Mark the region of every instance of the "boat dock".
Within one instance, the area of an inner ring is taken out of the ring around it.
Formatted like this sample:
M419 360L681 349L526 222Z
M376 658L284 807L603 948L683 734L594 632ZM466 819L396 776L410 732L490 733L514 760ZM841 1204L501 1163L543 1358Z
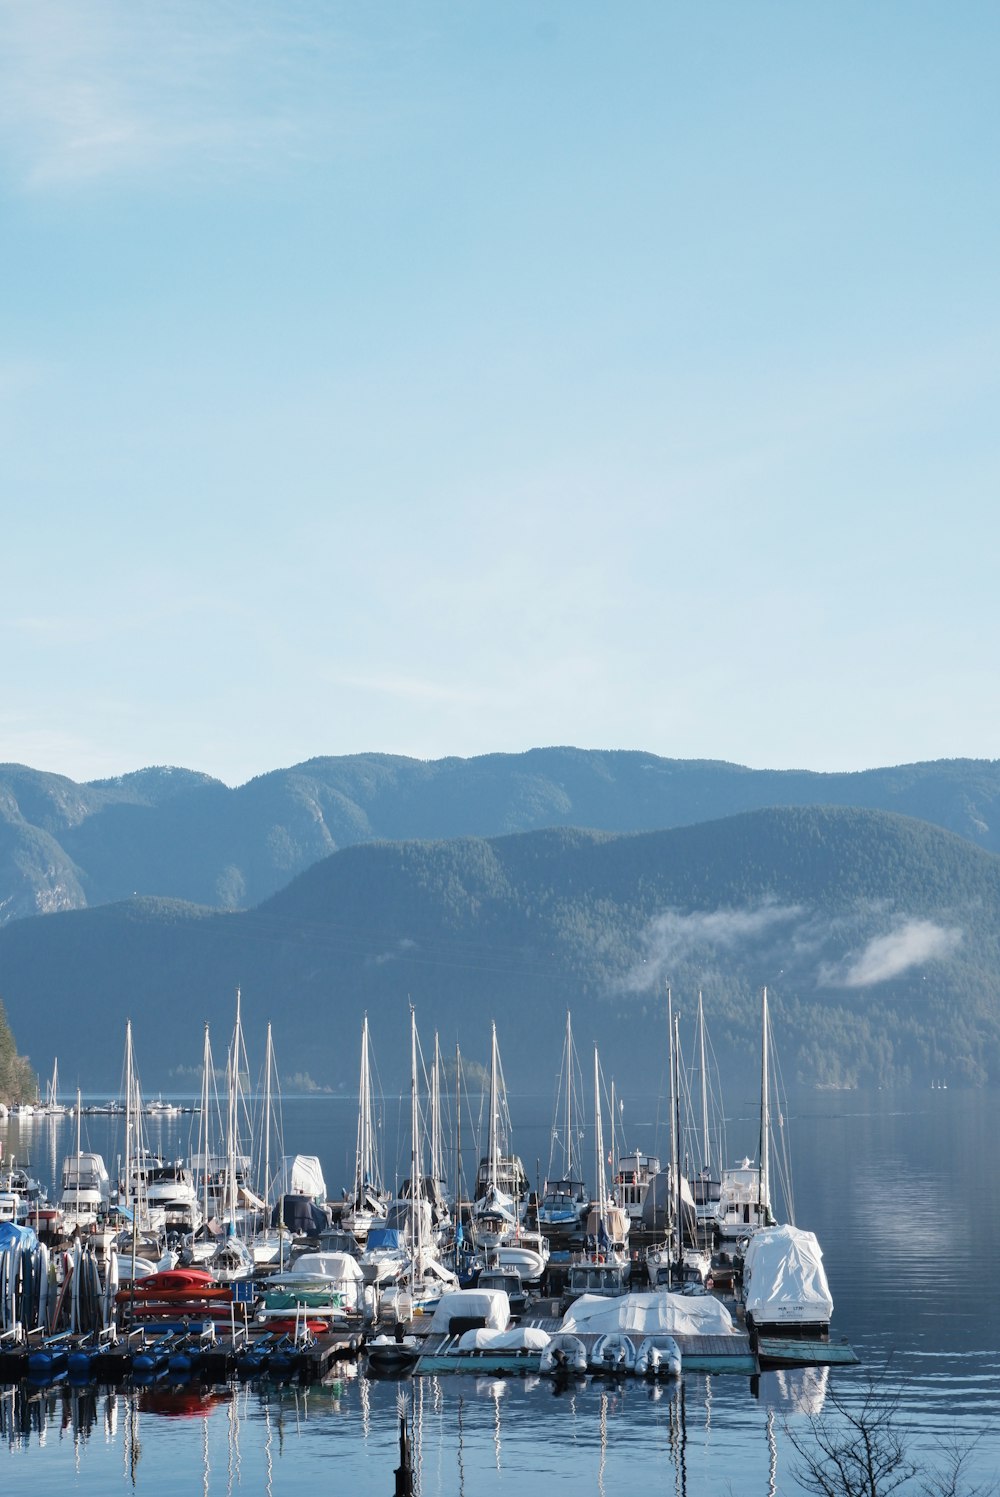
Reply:
M36 1333L19 1341L5 1336L0 1342L0 1384L13 1384L25 1379L42 1384L64 1379L74 1383L120 1384L128 1380L139 1382L186 1379L216 1383L264 1375L277 1376L307 1384L324 1381L336 1363L359 1356L360 1338L336 1332L319 1335L297 1344L290 1340L238 1332L236 1336L199 1338L195 1333L135 1331L117 1339L70 1336L44 1337Z

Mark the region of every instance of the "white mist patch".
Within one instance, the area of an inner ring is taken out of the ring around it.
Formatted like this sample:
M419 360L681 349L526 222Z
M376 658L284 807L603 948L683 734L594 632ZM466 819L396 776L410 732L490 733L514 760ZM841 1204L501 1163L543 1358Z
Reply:
M908 919L888 933L872 938L859 954L849 957L837 966L824 965L819 971L818 981L821 986L856 988L871 986L899 976L910 968L923 965L950 955L962 939L963 933L958 927L946 927L928 920Z
M802 907L767 903L743 909L724 909L686 914L670 909L654 919L643 934L644 955L641 961L626 976L624 985L627 990L639 992L662 984L676 964L725 951L730 952L758 944L762 939L772 937L779 928L796 927L806 914Z
M417 942L409 938L400 938L393 949L368 956L366 960L368 965L380 966L403 958L417 947Z

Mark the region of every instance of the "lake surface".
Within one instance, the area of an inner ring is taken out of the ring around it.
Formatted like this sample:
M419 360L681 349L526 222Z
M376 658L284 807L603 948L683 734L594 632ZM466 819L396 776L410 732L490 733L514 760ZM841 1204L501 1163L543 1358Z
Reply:
M810 1415L831 1414L831 1394L855 1407L873 1373L898 1400L910 1454L928 1468L951 1437L971 1449L969 1476L982 1481L1000 1476L1000 1312L991 1275L1000 1228L1000 1175L996 1161L996 1095L943 1090L914 1093L806 1093L792 1098L781 1119L794 1169L796 1222L820 1238L835 1303L834 1334L850 1340L863 1360L861 1369L764 1374L758 1379L685 1373L674 1388L593 1382L558 1395L546 1381L437 1378L397 1383L360 1378L352 1365L341 1379L305 1390L258 1384L234 1389L121 1391L0 1390L0 1478L9 1490L39 1493L293 1492L309 1484L392 1494L398 1454L397 1402L404 1397L412 1411L419 1493L542 1497L554 1488L601 1494L668 1490L692 1496L799 1493L788 1430L808 1436ZM355 1107L348 1099L324 1096L283 1102L284 1151L319 1154L332 1197L353 1171ZM75 1123L0 1124L4 1154L30 1161L50 1181L75 1143ZM547 1166L552 1102L511 1096L516 1144L532 1177ZM628 1147L666 1153L662 1103L627 1099L622 1114ZM188 1152L197 1119L184 1115L149 1124L149 1144L170 1157ZM750 1094L727 1119L729 1160L756 1151L756 1110ZM386 1158L405 1164L407 1104L391 1103L380 1112ZM111 1168L122 1146L114 1120L86 1118L83 1145L103 1152Z

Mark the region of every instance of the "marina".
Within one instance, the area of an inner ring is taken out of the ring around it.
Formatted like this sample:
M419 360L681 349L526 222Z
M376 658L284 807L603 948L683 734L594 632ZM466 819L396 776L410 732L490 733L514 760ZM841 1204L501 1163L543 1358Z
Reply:
M436 1035L429 1076L410 1009L409 1170L384 1218L392 1249L378 1257L374 1148L367 1017L362 1027L356 1164L353 1185L331 1203L317 1154L284 1154L272 1031L267 1025L262 1094L251 1109L244 1078L250 1071L238 994L222 1095L214 1085L210 1038L205 1026L197 1150L169 1161L147 1146L149 1118L163 1124L181 1115L174 1104L143 1105L130 1022L125 1025L122 1146L112 1183L102 1152L84 1146L82 1093L68 1112L58 1103L56 1063L44 1116L53 1126L66 1113L75 1131L75 1148L64 1156L55 1204L37 1181L30 1201L18 1196L13 1162L4 1182L10 1209L0 1227L0 1323L7 1380L184 1375L209 1379L277 1372L306 1381L323 1377L333 1359L371 1354L372 1366L408 1365L416 1376L435 1371L558 1372L564 1364L549 1357L554 1337L571 1338L589 1370L629 1373L682 1366L682 1342L703 1370L757 1372L760 1334L798 1336L794 1365L826 1365L832 1303L816 1234L775 1222L770 1175L770 1030L766 989L762 996L760 1160L743 1165L748 1231L731 1247L724 1186L717 1220L698 1220L683 1164L680 1027L669 998L669 1167L663 1172L654 1156L626 1155L609 1188L606 1168L616 1160L614 1086L608 1103L611 1149L606 1155L603 1123L606 1099L597 1047L593 1054L593 1172L589 1208L572 1231L561 1218L546 1236L544 1205L515 1152L495 1023L492 1027L486 1140L471 1199L464 1198L460 1149L461 1071L456 1054L456 1187L451 1195L445 1181L440 1048ZM577 1068L568 1014L562 1073ZM367 1214L363 1244L344 1225L358 1219L360 1201ZM562 1179L572 1178L576 1159L565 1154ZM575 1131L566 1109L565 1137ZM553 1241L568 1245L553 1259ZM853 1356L842 1347L836 1365Z
M403 1389L410 1408L424 1411L418 1423L425 1490L458 1490L457 1481L437 1488L427 1485L427 1460L445 1461L460 1419L470 1449L484 1456L484 1442L495 1452L496 1423L501 1425L501 1470L507 1475L528 1458L524 1442L531 1431L522 1424L519 1412L531 1409L528 1422L540 1420L556 1442L568 1432L564 1420L551 1424L556 1409L565 1409L569 1398L579 1417L593 1422L588 1435L598 1441L590 1474L595 1481L600 1465L599 1435L602 1417L608 1421L608 1447L605 1452L605 1478L615 1467L614 1430L640 1432L647 1417L655 1419L648 1436L656 1440L661 1416L677 1424L683 1400L691 1452L698 1448L697 1422L710 1409L713 1422L721 1417L732 1421L727 1434L717 1428L710 1449L717 1455L720 1441L736 1440L744 1462L740 1433L755 1408L766 1423L767 1406L787 1410L781 1417L802 1418L807 1408L822 1407L834 1377L847 1396L852 1397L858 1370L844 1361L859 1354L864 1368L883 1365L890 1348L913 1405L914 1428L919 1431L934 1412L919 1400L914 1379L919 1379L920 1347L929 1326L935 1328L936 1365L954 1367L955 1388L966 1388L973 1401L957 1394L961 1417L977 1425L987 1415L982 1403L991 1311L967 1351L948 1353L949 1340L968 1322L956 1310L948 1314L948 1299L935 1275L933 1287L923 1279L924 1256L906 1252L893 1258L902 1286L890 1293L883 1277L858 1258L853 1239L859 1234L877 1246L891 1226L886 1216L867 1223L856 1213L862 1202L853 1203L849 1233L827 1192L810 1189L810 1161L816 1157L824 1160L823 1178L835 1190L847 1182L838 1177L847 1164L832 1165L826 1154L828 1136L849 1124L855 1137L854 1154L862 1138L867 1141L871 1170L878 1171L880 1154L871 1134L887 1100L879 1098L874 1112L853 1118L839 1113L846 1099L814 1096L798 1102L797 1141L801 1183L799 1189L801 1210L824 1240L826 1262L836 1297L834 1321L828 1341L801 1341L793 1336L759 1337L755 1349L745 1328L724 1341L677 1338L683 1368L679 1378L653 1379L590 1369L584 1376L562 1381L543 1376L522 1358L505 1367L487 1355L472 1360L459 1377L450 1375L450 1364L441 1358L442 1343L423 1336L414 1338L426 1360L423 1371L414 1372L414 1363L383 1372L369 1365L364 1348L367 1329L318 1335L313 1350L296 1366L268 1368L263 1358L254 1368L253 1335L232 1337L232 1312L210 1328L212 1344L199 1372L192 1366L182 1378L175 1369L191 1344L191 1324L172 1327L178 1343L149 1372L128 1365L124 1346L102 1363L95 1361L86 1382L78 1383L68 1369L70 1347L66 1346L67 1370L50 1381L4 1378L4 1405L9 1416L27 1410L35 1420L43 1413L66 1429L95 1407L106 1412L112 1400L120 1434L134 1410L145 1425L145 1440L152 1442L149 1423L178 1416L166 1412L173 1407L203 1420L209 1444L220 1437L209 1434L212 1418L245 1419L240 1438L265 1439L271 1416L285 1420L291 1407L300 1421L306 1408L313 1428L349 1419L351 1437L343 1458L350 1462L355 1441L362 1443L364 1418L375 1419L377 1431L370 1426L368 1439L384 1452L391 1473L397 1390ZM316 1098L290 1101L285 1108L285 1148L317 1149L326 1174L349 1181L352 1177L355 1105L347 1098ZM31 1164L31 1173L45 1177L46 1171L39 1167L44 1149L58 1158L74 1124L70 1119L35 1124L29 1153L25 1153L26 1125L8 1121L5 1128L6 1158L13 1140ZM534 1138L545 1134L550 1101L518 1098L519 1137L529 1158ZM528 1305L522 1321L555 1336L562 1321L562 1304L551 1297ZM183 1156L191 1120L183 1115L164 1124L157 1146L168 1158ZM88 1141L92 1149L113 1160L116 1152L111 1132L116 1125L113 1119L99 1119L91 1126L109 1131L105 1135L92 1133ZM914 1138L915 1168L923 1169L932 1152L926 1127ZM896 1151L902 1143L891 1111L883 1119L888 1148ZM957 1092L935 1095L935 1105L960 1106ZM688 1466L688 1491L711 1490L699 1485L694 1465ZM148 1462L143 1475L150 1491L159 1490L155 1473ZM468 1476L467 1491L493 1490L481 1471L477 1487ZM152 1340L148 1332L134 1336L131 1347L133 1361L142 1340ZM525 1478L528 1491L543 1491L537 1475ZM33 1447L30 1420L24 1442L19 1448L27 1454ZM308 1447L297 1446L296 1462L309 1461ZM39 1448L31 1457L33 1470L47 1458ZM399 1100L398 1109L404 1118L409 1112L409 1098ZM972 1097L967 1104L981 1103L976 1115L981 1116L984 1099ZM656 1103L650 1103L650 1127L654 1128ZM752 1107L743 1113L747 1125L752 1125ZM918 1117L923 1118L927 1103L921 1097ZM428 1399L437 1411L428 1422ZM766 1468L757 1490L766 1490ZM941 1230L951 1235L951 1226L942 1219ZM264 1460L263 1446L257 1446L256 1460ZM924 1213L922 1231L933 1226ZM904 1170L899 1185L914 1177ZM85 1459L94 1460L92 1442ZM976 1368L975 1382L964 1380ZM55 1141L48 1138L50 1130L58 1132ZM641 1402L655 1395L656 1403ZM384 1489L391 1492L391 1475Z

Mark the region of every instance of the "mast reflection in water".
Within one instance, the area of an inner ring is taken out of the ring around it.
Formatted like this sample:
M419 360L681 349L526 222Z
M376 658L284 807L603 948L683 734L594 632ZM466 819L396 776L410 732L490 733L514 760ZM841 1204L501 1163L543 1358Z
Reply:
M907 1444L916 1460L931 1464L942 1441L951 1433L972 1450L967 1480L988 1484L1000 1467L1000 1307L982 1279L984 1256L1000 1231L1000 1175L986 1166L994 1151L995 1105L992 1095L948 1090L918 1094L809 1093L795 1098L786 1113L795 1167L797 1219L821 1241L835 1303L834 1335L847 1337L862 1357L861 1369L772 1371L755 1378L684 1373L677 1386L581 1381L561 1390L533 1377L496 1383L457 1376L406 1382L413 1420L414 1489L423 1497L477 1497L516 1489L519 1497L551 1497L553 1490L612 1494L671 1486L678 1497L705 1497L729 1490L756 1497L795 1497L794 1456L784 1429L805 1430L809 1416L824 1413L830 1387L852 1408L863 1397L869 1372L885 1372L887 1392L898 1395ZM328 1382L307 1389L262 1383L234 1389L152 1387L131 1392L20 1385L0 1390L0 1436L6 1444L8 1489L84 1497L129 1492L176 1497L177 1491L290 1493L310 1484L389 1494L398 1457L397 1383L370 1381L349 1363ZM353 1176L357 1101L328 1097L283 1104L285 1150L318 1153L333 1194ZM0 1125L0 1144L41 1176L63 1154L68 1121L55 1118L34 1131ZM552 1098L518 1099L517 1147L525 1158L547 1153ZM629 1099L633 1146L653 1154L665 1146L656 1133L657 1099ZM190 1115L159 1121L154 1145L169 1158L189 1153ZM744 1114L727 1119L728 1137L738 1151L759 1122L749 1086ZM88 1146L115 1160L114 1119L89 1118ZM201 1438L175 1437L194 1420Z

